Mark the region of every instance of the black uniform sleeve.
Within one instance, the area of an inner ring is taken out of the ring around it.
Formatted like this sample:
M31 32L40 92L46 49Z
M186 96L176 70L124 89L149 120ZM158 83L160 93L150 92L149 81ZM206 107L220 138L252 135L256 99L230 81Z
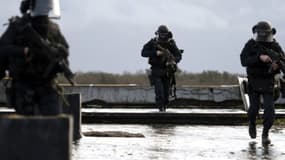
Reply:
M70 62L69 64L69 59L68 58L70 54L69 51L69 46L65 38L62 33L61 33L59 29L58 30L58 35L60 42L64 47L63 49L65 50L63 51L65 54L65 61L68 66L69 66Z
M176 63L179 63L181 61L182 57L181 53L177 46L175 41L172 39L171 41L172 51L173 56L174 55Z
M61 31L60 30L59 26L56 24L57 28L57 32L59 43L63 44L68 50L69 46L69 45L66 39L63 35Z
M142 51L141 52L142 57L153 57L157 56L156 52L157 52L156 48L154 46L152 41L154 40L150 40L150 41L146 43L143 47Z
M69 49L69 45L62 33L61 34L60 28L58 24L52 21L50 21L51 36L50 34L49 38L52 42L60 44L66 48L67 49Z
M13 44L14 42L15 33L12 26L10 25L6 31L3 34L0 38L0 79L2 79L4 75L5 70L7 70L8 69L9 57L18 56L24 56L24 47L17 46Z
M249 40L245 45L240 55L240 58L242 66L246 67L253 66L259 63L260 61L258 52L253 50L252 48L255 42L253 41L255 40Z
M23 56L24 54L24 47L14 45L13 43L14 43L15 32L13 31L13 27L9 26L8 28L0 38L0 58L3 59L8 58L10 56Z
M65 38L63 34L61 33L60 28L58 24L52 21L50 21L50 28L51 30L50 35L49 37L52 42L57 45L57 48L60 49L60 53L61 53L67 65L69 65L69 59L68 61L69 53L69 47L68 43Z

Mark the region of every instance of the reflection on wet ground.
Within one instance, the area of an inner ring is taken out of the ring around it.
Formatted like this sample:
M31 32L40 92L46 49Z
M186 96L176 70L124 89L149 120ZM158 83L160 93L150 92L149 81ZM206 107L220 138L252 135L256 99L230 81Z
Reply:
M142 133L146 138L136 138L84 137L75 144L73 146L73 160L149 160L201 160L281 160L285 160L285 134L284 136L285 130L279 128L275 129L270 133L273 144L267 147L262 147L260 134L258 135L257 139L253 140L250 139L247 132L247 126L209 126L169 125L103 125L96 124L92 125L83 125L83 131L123 131L133 133ZM261 133L261 126L258 126L258 134Z
M246 112L240 109L196 109L190 108L192 109L185 109L169 108L168 110L167 108L167 113L237 113L235 114L242 113L246 113ZM98 112L123 113L157 113L158 111L158 109L140 109L134 108L128 109L124 108L108 109L103 109L99 108L93 109L87 108L89 109L82 109L83 112L90 113Z
M213 114L220 113L225 113L238 114L242 113L245 114L247 113L243 110L239 109L227 109L220 107L222 108L216 109L210 108L206 109L192 108L169 108L167 109L167 113L209 113ZM157 113L158 111L159 110L155 108L151 109L147 109L129 108L84 108L83 107L82 112L89 113L98 113L102 112L107 113ZM285 113L285 109L276 109L276 114L283 114ZM262 113L262 109L261 112L259 113Z

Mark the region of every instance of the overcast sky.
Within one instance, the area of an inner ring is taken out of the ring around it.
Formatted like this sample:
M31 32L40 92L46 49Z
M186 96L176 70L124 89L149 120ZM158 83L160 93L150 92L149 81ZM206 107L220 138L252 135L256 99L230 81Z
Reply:
M70 50L70 60L71 66L74 71L101 71L114 73L133 72L149 68L146 58L141 57L141 50L143 46L150 38L154 37L154 33L160 24L166 24L173 33L178 47L185 50L182 61L179 65L180 68L189 72L200 72L204 70L211 70L226 71L234 73L245 73L244 68L241 67L239 56L241 50L247 40L252 37L251 28L256 23L261 20L269 20L277 30L276 38L285 49L285 1L283 0L216 0L61 0L61 4L62 18L58 22L71 47ZM19 15L19 4L21 0L0 0L2 2L0 8L0 24L6 23L8 18L14 15ZM0 30L1 35L5 31L6 27L1 25Z

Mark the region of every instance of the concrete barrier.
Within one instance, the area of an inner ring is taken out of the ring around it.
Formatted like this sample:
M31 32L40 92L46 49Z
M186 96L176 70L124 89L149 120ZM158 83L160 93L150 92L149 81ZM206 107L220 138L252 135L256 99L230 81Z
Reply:
M15 115L11 115L7 116L0 116L0 150L1 160L71 160L71 150L72 118L69 116L59 116L41 117L37 116L33 117L27 117Z
M71 115L73 118L73 140L77 140L81 138L82 137L81 132L81 98L81 94L77 94L75 93L73 94L66 94L64 95L69 104L69 106L63 106L63 113Z
M130 85L99 85L90 84L86 85L79 85L75 86L63 85L65 94L81 93L82 97L82 103L89 104L96 104L119 105L129 105L127 106L136 105L153 105L155 102L154 88L149 86L139 86L134 84ZM223 86L181 86L177 87L177 100L175 103L186 105L195 105L204 106L208 105L215 106L227 106L242 105L242 101L238 85L227 85ZM0 103L5 103L6 101L3 86L0 85ZM276 102L276 104L285 104L285 99L279 98Z
M247 125L248 121L248 117L246 111L236 110L231 111L227 110L218 110L214 111L210 110L206 112L190 110L178 111L181 109L171 109L166 112L150 111L146 112L128 111L122 111L118 112L111 110L112 111L90 112L83 112L83 123L87 123L94 124L92 123L115 124L152 124L150 125L157 124L177 124L182 125L180 124L195 125ZM275 117L277 121L285 119L285 112L276 112ZM263 113L260 113L261 118L262 117Z
M72 116L73 118L73 140L77 140L81 138L82 137L81 132L81 123L82 119L81 108L81 95L79 94L75 94L75 93L73 94L64 94L65 98L69 104L69 106L64 106L62 107L64 115L65 114L67 114ZM1 110L0 115L11 114L15 113L15 110L11 108L11 109L6 108L6 110L4 109Z
M148 86L126 85L95 85L89 84L91 85L66 86L64 88L65 93L82 93L82 102L85 103L91 102L96 103L116 104L139 105L154 104L155 102L154 88ZM193 86L183 86L177 88L177 99L189 103L195 101L200 101L198 102L204 101L218 103L226 101L240 101L241 103L241 98L238 86L232 85L234 86L201 86L197 87Z

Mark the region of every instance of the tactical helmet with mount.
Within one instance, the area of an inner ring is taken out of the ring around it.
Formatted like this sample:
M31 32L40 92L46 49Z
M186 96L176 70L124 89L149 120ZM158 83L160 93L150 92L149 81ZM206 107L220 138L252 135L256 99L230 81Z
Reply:
M158 38L159 41L167 41L173 37L171 36L173 36L171 31L169 31L168 27L165 25L160 25L155 33L155 34Z
M59 0L22 0L20 8L21 13L24 14L28 13L32 16L31 17L43 16L47 16L50 18L54 18L59 19L60 17L60 9Z
M276 33L276 29L271 26L269 22L265 21L261 21L259 22L255 25L252 28L253 35L254 33L256 37L255 38L256 41L267 42L271 42L273 41L273 37Z

